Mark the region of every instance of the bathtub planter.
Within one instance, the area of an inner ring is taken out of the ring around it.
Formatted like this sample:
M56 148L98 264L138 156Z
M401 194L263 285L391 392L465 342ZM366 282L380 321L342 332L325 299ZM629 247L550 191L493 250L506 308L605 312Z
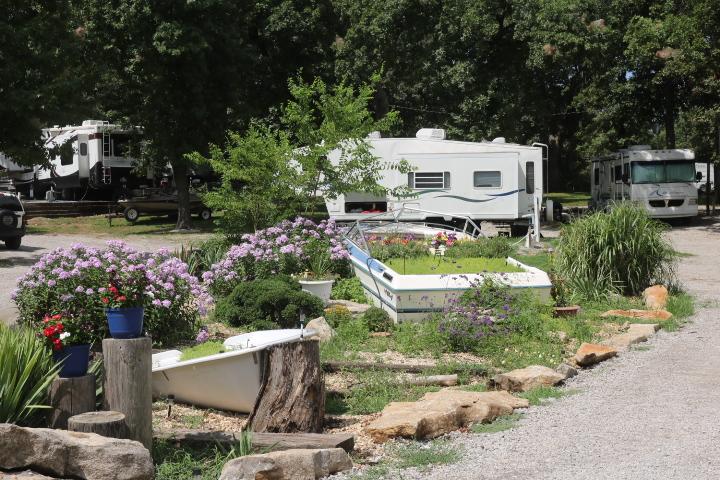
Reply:
M310 279L300 279L299 282L301 284L302 290L318 297L327 305L329 302L334 281L333 279L316 280Z
M128 339L142 337L143 328L144 307L125 307L123 308L110 308L106 309L106 315L108 322L109 331L112 338L119 339Z
M59 376L65 378L81 377L87 374L89 360L90 344L82 344L80 345L66 345L61 350L53 351L53 358L56 363L63 362L59 372Z
M178 350L172 350L152 355L152 388L153 398L166 398L172 394L175 400L203 407L246 413L252 410L257 396L260 390L265 361L265 350L274 345L299 341L304 337L315 335L314 330L286 329L260 331L234 336L225 340L224 345L228 351L199 358L184 361L180 360L182 353Z

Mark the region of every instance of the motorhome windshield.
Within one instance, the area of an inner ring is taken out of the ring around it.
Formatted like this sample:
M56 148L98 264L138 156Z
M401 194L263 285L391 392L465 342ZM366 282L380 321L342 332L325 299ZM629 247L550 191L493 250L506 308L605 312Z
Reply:
M664 183L691 182L695 182L695 165L694 161L654 161L632 162L632 181L635 184L650 183Z

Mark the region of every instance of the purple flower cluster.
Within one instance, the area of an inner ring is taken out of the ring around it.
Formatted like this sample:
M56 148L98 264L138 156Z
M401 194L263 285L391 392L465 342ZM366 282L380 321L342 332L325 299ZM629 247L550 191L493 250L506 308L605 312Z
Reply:
M350 257L342 241L342 229L332 220L323 220L319 224L301 216L292 221L286 220L272 227L242 236L241 243L232 246L222 260L214 265L202 275L203 281L214 294L227 294L242 280L252 279L281 273L291 275L308 270L309 256L305 249L312 242L320 242L324 245L329 261L336 265L343 263Z
M188 266L164 248L153 253L138 251L120 241L110 241L103 250L76 243L69 248L58 248L44 255L18 282L18 288L11 294L18 307L21 322L33 324L49 312L61 312L65 315L83 319L94 324L97 332L96 340L102 339L106 332L103 298L107 296L107 290L111 279L128 276L143 278L137 285L142 285L138 295L145 309L146 330L161 344L163 338L171 334L163 329L185 330L196 321L198 315L203 315L213 300L202 283L194 276L188 273Z

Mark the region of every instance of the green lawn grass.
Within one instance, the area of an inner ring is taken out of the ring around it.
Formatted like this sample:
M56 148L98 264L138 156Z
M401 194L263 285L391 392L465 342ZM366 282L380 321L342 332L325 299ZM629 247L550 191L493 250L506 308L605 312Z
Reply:
M218 341L208 341L182 350L181 361L184 361L199 358L216 354L225 352L225 348L222 342Z
M490 434L505 431L514 428L522 417L522 414L516 413L511 414L498 417L491 423L477 423L471 426L471 430L473 433L480 434Z
M472 273L495 272L521 272L522 270L512 265L508 264L505 259L476 257L474 258L452 258L425 256L426 257L400 258L394 258L384 263L400 274L414 275L435 274L453 274Z
M545 198L553 200L555 202L560 202L564 206L587 206L591 196L589 193L583 192L554 192L545 194Z
M120 217L113 218L111 226L106 216L102 215L95 216L51 218L39 217L33 218L28 221L28 234L52 234L105 235L117 237L146 234L170 234L177 224L167 216L154 217L142 216L133 224ZM213 220L204 221L193 216L193 228L201 232L215 232L216 226Z

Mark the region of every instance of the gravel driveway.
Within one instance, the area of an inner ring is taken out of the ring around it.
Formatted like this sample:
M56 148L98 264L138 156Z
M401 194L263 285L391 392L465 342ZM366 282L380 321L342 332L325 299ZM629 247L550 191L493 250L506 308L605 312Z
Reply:
M23 244L19 250L14 251L5 249L4 244L0 244L0 322L13 323L16 317L16 311L10 297L12 290L16 287L17 278L24 274L42 255L58 247L66 247L78 242L93 246L100 247L104 246L106 241L114 238L109 236L98 236L89 238L84 235L28 235L23 238ZM174 249L182 244L186 244L207 238L208 234L192 234L139 235L122 238L126 243L141 250L154 250L164 247Z
M454 442L465 452L461 462L424 472L404 471L401 478L448 479L633 479L716 479L720 474L720 312L717 295L720 284L720 222L703 220L691 227L673 229L668 235L678 250L694 255L682 258L678 274L687 289L698 297L697 313L686 327L676 333L660 332L641 350L625 353L569 381L568 388L580 390L577 394L565 397L545 406L530 408L517 428L501 433L481 435L454 434Z

